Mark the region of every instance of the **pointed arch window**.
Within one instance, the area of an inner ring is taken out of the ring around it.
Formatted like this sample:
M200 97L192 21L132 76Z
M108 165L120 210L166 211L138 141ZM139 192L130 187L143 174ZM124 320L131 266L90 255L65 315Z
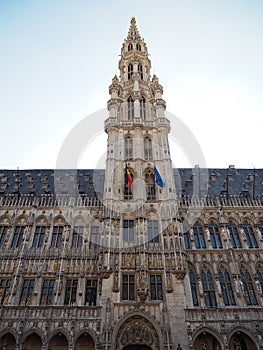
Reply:
M129 45L128 43L128 51L132 51L133 47L134 46L130 43Z
M185 249L189 249L191 248L190 246L189 231L185 232L184 233L184 243Z
M152 160L152 141L149 137L145 137L144 140L144 159L147 160Z
M125 170L124 177L124 199L127 200L132 200L133 198L133 194L132 187L129 182L127 171L128 170ZM129 176L130 174L132 181L133 179L133 174L131 170L129 168Z
M262 295L263 293L263 269L262 265L258 265L256 270L258 279L258 281L260 284L261 290Z
M148 169L145 174L146 192L146 197L147 201L155 200L156 198L155 182L155 178L152 170L150 169Z
M202 282L203 290L205 301L206 306L209 307L217 307L217 304L215 290L213 281L213 277L211 272L206 266L202 268L201 274L201 278Z
M125 159L127 160L131 160L133 157L133 140L130 136L126 136L128 137L125 137Z
M142 98L140 100L140 118L144 120L146 119L146 101L143 95Z
M136 50L141 51L141 46L138 42L136 45Z
M220 267L218 272L220 285L221 287L223 299L226 306L231 305L236 305L236 304L233 291L230 275L227 269L222 265Z
M130 120L134 118L134 101L131 96L129 96L127 101L128 105L128 120Z
M198 298L197 287L197 283L196 276L193 270L194 269L190 269L189 274L191 290L193 303L194 306L198 306L199 305Z
M236 224L231 220L229 220L228 224L228 228L230 236L230 240L231 242L232 248L242 248L242 247L238 231Z
M258 248L258 244L256 238L251 224L246 220L243 223L243 229L245 234L248 247L249 248Z
M0 225L0 247L2 247L5 241L5 238L7 233L8 227L7 225Z
M201 248L205 249L206 248L206 244L205 240L203 227L199 221L196 221L193 227L194 237L195 245L197 249L201 249Z
M208 228L210 235L211 242L213 249L221 249L223 248L221 239L218 227L216 223L212 220L209 223Z
M140 78L141 79L143 80L143 68L141 64L138 65L138 70Z
M255 293L252 281L251 276L248 270L242 265L241 266L240 272L241 284L242 288L247 305L256 305L258 304Z
M133 66L134 65L130 64L128 66L128 80L130 80L132 78L133 74Z

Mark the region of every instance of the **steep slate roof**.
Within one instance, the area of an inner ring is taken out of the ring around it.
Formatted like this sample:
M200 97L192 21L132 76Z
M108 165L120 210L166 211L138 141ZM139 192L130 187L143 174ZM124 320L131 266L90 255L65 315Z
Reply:
M30 194L38 196L47 195L66 194L70 196L75 196L82 194L90 198L94 197L101 198L103 195L103 189L105 169L77 170L47 170L0 170L0 196L18 194ZM263 192L263 169L236 169L234 168L220 169L180 168L174 170L174 176L177 190L177 194L190 197L194 194L208 195L212 197L218 197L223 195L251 197L262 196Z

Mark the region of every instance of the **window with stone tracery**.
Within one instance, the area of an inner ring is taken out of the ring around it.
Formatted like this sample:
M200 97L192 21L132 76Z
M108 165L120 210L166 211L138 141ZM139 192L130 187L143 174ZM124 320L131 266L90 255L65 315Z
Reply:
M148 220L147 222L148 238L148 242L153 243L159 242L158 222L157 220Z
M242 247L238 231L236 224L231 220L229 220L228 224L228 228L230 236L230 241L233 249L234 248L242 248Z
M53 304L54 288L55 280L53 279L44 279L42 286L41 296L40 301L40 305L51 305Z
M8 227L7 225L1 225L0 228L0 247L2 247L4 243Z
M128 137L125 137L125 160L132 160L133 158L133 140L130 136L126 136Z
M189 273L189 277L190 281L191 291L193 303L194 306L198 306L199 304L198 299L197 284L196 275L193 269L190 269Z
M243 265L241 265L240 274L241 285L242 289L247 305L256 305L258 304L251 276L247 268Z
M144 159L147 160L152 160L152 141L150 137L145 137L144 140Z
M146 192L146 200L148 201L155 200L156 198L155 180L155 177L153 171L150 169L148 169L145 174Z
M77 289L78 284L78 280L76 279L68 279L66 282L66 288L65 292L64 305L72 305L76 303Z
M156 274L151 274L150 277L150 294L151 300L163 300L163 294L162 279L162 275Z
M11 248L19 248L21 246L23 239L24 232L25 230L25 226L16 226L13 238L11 245Z
M131 51L133 49L133 45L131 44L132 43L128 44L128 51Z
M143 95L142 98L140 100L140 118L143 120L147 119L146 118L146 101Z
M54 226L53 229L52 233L51 246L53 248L61 248L62 244L62 238L63 230L63 226Z
M260 284L261 292L263 295L263 267L260 263L259 265L258 263L257 268L256 270L259 284Z
M72 248L81 248L83 244L83 238L84 226L74 226L73 229L72 244Z
M31 303L33 296L35 281L34 279L25 279L23 282L22 290L20 300L20 305L28 305Z
M85 305L94 306L96 306L97 292L97 287L98 281L95 279L88 279L86 282L85 299Z
M128 80L130 80L132 78L133 74L133 66L134 65L130 64L128 66Z
M141 64L139 64L138 67L138 72L140 76L140 79L144 80L143 79L143 68Z
M46 226L36 226L35 230L34 237L32 245L32 248L41 248L43 246L45 233L46 231Z
M202 248L206 248L206 244L205 240L203 227L201 223L198 221L197 220L193 226L194 238L196 248L198 249Z
M229 272L228 271L223 265L221 265L218 272L219 280L221 288L224 304L227 306L232 305L236 305L235 299L232 286L232 283Z
M246 241L248 246L248 248L258 248L258 244L255 236L254 231L252 227L251 223L250 223L246 220L245 219L242 226L246 237Z
M128 120L132 120L134 117L134 101L130 95L127 100L128 108Z
M9 300L10 292L11 280L9 279L1 279L0 282L0 305L5 305L7 304Z
M205 305L208 307L217 307L216 295L215 290L213 278L213 276L210 270L207 266L204 266L201 271L201 278L203 289L204 297L205 301Z
M134 274L123 274L122 277L122 300L135 300L135 278Z
M210 235L211 243L213 248L216 249L221 249L223 248L221 239L218 227L216 223L212 220L209 223L208 228Z

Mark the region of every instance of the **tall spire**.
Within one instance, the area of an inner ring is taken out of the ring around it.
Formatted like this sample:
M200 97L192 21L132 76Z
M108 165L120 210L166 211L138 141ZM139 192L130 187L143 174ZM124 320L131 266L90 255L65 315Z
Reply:
M133 16L130 22L130 26L128 34L126 40L133 40L131 41L137 40L141 40L141 37L138 29L136 24L136 20Z

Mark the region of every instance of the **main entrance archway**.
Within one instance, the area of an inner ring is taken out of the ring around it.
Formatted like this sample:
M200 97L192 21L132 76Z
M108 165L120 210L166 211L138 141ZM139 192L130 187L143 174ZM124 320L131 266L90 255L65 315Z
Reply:
M144 345L128 345L130 346L126 346L123 350L153 350L149 347Z

